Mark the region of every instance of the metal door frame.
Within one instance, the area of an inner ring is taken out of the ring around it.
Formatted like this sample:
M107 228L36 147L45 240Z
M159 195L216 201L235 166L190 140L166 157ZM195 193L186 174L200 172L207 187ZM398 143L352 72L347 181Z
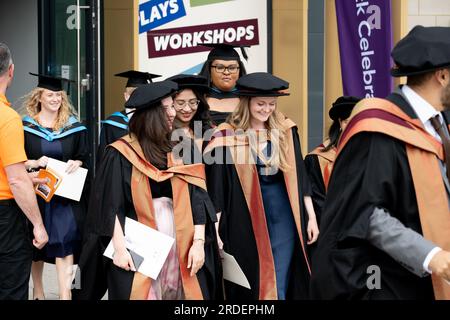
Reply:
M102 76L103 72L102 52L103 30L102 12L103 5L101 0L87 0L87 7L80 6L80 0L75 0L77 7L77 62L76 75L78 90L77 104L75 107L80 115L80 107L82 83L91 90L85 92L86 96L86 125L88 129L91 168L90 172L94 173L94 167L100 129L103 99L102 100L103 88ZM55 0L39 0L38 4L39 38L39 73L47 73L47 68L50 57L49 53L51 37L51 28L49 16L50 12L50 3ZM90 75L89 80L85 75L81 74L81 57L80 42L81 22L86 29L86 72ZM86 10L85 21L81 21L79 12L82 8Z

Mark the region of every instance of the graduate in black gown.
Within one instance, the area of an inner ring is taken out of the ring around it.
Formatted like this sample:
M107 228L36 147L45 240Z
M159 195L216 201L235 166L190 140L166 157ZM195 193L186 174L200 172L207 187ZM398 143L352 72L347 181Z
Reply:
M174 148L174 152L178 152L184 156L184 163L202 163L202 154L204 147L211 137L213 132L211 119L210 119L208 102L206 102L205 95L209 90L207 79L203 76L179 74L168 79L175 82L179 85L179 90L174 97L174 105L176 112L176 116L174 122L174 130L172 133L172 139L179 140L181 143Z
M207 59L202 68L200 75L206 77L210 86L210 91L207 95L207 101L210 107L210 114L213 124L216 126L226 121L227 117L235 110L239 102L239 97L237 93L236 82L240 77L246 74L245 68L240 56L233 45L223 44L203 44L213 48L208 55ZM247 59L244 48L241 48L244 58Z
M242 101L231 117L230 123L224 123L217 128L217 132L205 151L204 160L207 165L207 175L208 191L215 205L219 216L219 233L223 246L223 250L234 257L249 281L250 289L225 280L225 299L263 300L278 299L308 299L310 269L306 246L315 242L319 233L312 203L310 185L304 164L296 125L276 109L278 96L288 95L284 92L288 87L288 83L268 73L252 73L240 78L237 84Z
M47 166L48 158L56 159L67 163L67 172L74 172L80 167L88 168L88 155L87 128L79 122L63 88L63 79L40 75L38 86L30 92L24 104L28 114L23 120L25 135L25 150L29 159L25 165L30 170L38 170ZM79 254L81 244L82 228L86 209L84 192L79 202L64 198L55 195L48 203L38 196L38 203L42 214L45 227L49 236L49 243L41 250L34 250L32 269L32 275L34 287L33 294L33 299L44 299L44 291L42 281L44 261L56 264L58 279L60 299L70 299L71 269Z
M338 141L348 122L348 119L355 104L361 100L360 98L349 96L342 96L335 101L329 111L329 116L333 121L329 130L328 139L316 148L305 157L305 164L310 180L312 188L312 198L317 220L320 227L320 219L322 208L324 204L326 196L326 186L328 183L331 173L336 153Z
M450 150L441 144L448 139L448 132L442 136L438 133L445 128L441 110L450 109L450 28L417 26L393 48L392 56L397 66L391 72L393 76L407 76L407 84L399 87L385 99L364 99L355 106L346 129L342 134L329 184L321 221L321 233L312 264L311 294L315 299L396 299L409 300L450 299L450 276L450 227L449 170ZM441 130L434 129L434 120L441 124Z
M99 145L97 153L97 163L101 160L105 147L128 133L128 129L129 119L131 118L133 110L131 109L124 109L124 110L115 112L102 121L102 129L101 129ZM132 70L120 73L114 75L128 79L126 85L124 93L124 101L127 102L131 94L139 85L151 83L154 78L160 77L160 75L152 74L147 72L143 72Z
M87 232L80 260L81 290L74 290L74 298L79 299L100 299L108 288L108 299L137 299L141 300L180 299L216 299L221 293L220 279L216 279L217 255L211 255L213 248L217 248L214 226L216 217L213 205L207 194L203 164L184 165L181 159L173 156L170 135L175 114L172 96L178 88L176 82L164 81L141 86L134 91L125 106L137 109L130 122L130 134L118 140L107 148L103 159L98 169L93 188L87 220ZM157 279L154 280L136 271L132 258L125 246L124 234L125 218L130 218L175 238L175 242ZM104 257L103 252L112 239L115 251L113 260Z

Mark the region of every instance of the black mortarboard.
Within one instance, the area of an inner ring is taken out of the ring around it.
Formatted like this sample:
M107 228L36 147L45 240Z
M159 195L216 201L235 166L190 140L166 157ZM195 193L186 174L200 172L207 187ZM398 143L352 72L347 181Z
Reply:
M177 83L179 87L179 90L186 89L191 89L198 90L204 92L210 91L209 90L208 81L206 77L199 75L178 74L167 79L168 80L172 81Z
M351 112L356 104L362 99L357 97L351 96L340 96L332 105L332 106L329 111L329 115L332 120L336 121L339 119L346 119L350 116Z
M391 75L395 77L416 75L421 74L450 66L450 27L430 27L416 26L402 39L399 41L392 51L391 55L396 65L391 71Z
M289 83L269 73L263 72L255 72L243 76L238 79L236 87L238 90L238 95L243 96L248 96L252 97L257 96L261 97L266 96L274 97L277 96L285 96L290 94L285 92L289 87Z
M135 89L128 100L125 104L125 108L133 108L137 110L141 110L145 108L149 108L159 106L161 100L173 94L178 90L178 86L176 82L165 80L167 81L163 81L146 84L140 86Z
M28 73L33 76L37 76L38 78L38 83L37 87L47 89L53 91L60 91L64 90L64 91L68 92L69 88L65 89L64 87L64 83L69 83L74 81L68 79L46 75L31 73L32 72Z
M143 72L132 70L116 74L114 75L120 77L128 78L127 82L126 87L137 87L141 85L151 83L153 78L157 78L162 76L160 75L152 74L147 72Z
M213 48L208 55L208 60L210 61L218 59L219 60L234 60L241 61L238 52L234 48L240 48L243 56L245 60L249 60L247 54L245 51L245 47L250 47L246 46L237 45L222 43L203 43L202 46L210 47Z

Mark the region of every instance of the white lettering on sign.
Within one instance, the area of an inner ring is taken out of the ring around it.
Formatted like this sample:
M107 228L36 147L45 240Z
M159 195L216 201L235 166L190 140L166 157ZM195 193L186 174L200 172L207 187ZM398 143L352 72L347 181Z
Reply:
M159 20L166 17L170 14L172 15L178 12L179 8L179 6L176 0L169 0L162 3L160 3L156 6L152 7L150 13L150 17L146 18L146 12L144 11L140 11L139 13L141 26L144 26L154 22L155 20Z
M174 14L179 11L179 6L176 0L170 0L169 3L170 10L170 14Z
M176 49L190 47L194 47L202 44L211 42L216 43L228 42L229 43L238 42L244 39L247 40L251 40L255 37L254 30L254 26L243 27L210 30L179 34L168 34L154 37L154 42L156 51L166 51L170 45L170 49Z
M368 16L366 20L361 20L361 21L358 27L358 33L360 40L361 58L361 64L363 71L364 90L366 91L365 98L370 98L374 97L374 88L373 83L376 70L372 69L372 61L371 59L375 54L374 50L370 50L370 40L373 29L381 30L381 8L376 5L370 5L370 1L358 2L361 0L355 0L356 4L356 16Z

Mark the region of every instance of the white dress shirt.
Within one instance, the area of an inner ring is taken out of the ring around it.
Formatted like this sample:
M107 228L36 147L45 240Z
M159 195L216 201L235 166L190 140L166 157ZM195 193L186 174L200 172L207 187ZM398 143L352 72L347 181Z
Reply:
M439 112L430 104L412 89L409 86L405 85L401 88L403 93L412 107L416 113L418 117L423 124L427 132L431 135L438 141L442 144L442 141L439 135L432 125L430 120L437 115L439 115L439 119L442 125L444 121L442 114Z
M427 132L431 135L438 141L442 144L442 140L437 132L431 123L431 119L437 115L439 115L439 119L442 125L444 122L444 120L441 113L437 111L434 107L407 85L403 85L401 89L404 95L407 99L411 107L413 108L421 122L423 123L425 128ZM435 254L443 249L436 247L429 252L423 264L424 270L431 274L431 270L429 270L429 264Z

